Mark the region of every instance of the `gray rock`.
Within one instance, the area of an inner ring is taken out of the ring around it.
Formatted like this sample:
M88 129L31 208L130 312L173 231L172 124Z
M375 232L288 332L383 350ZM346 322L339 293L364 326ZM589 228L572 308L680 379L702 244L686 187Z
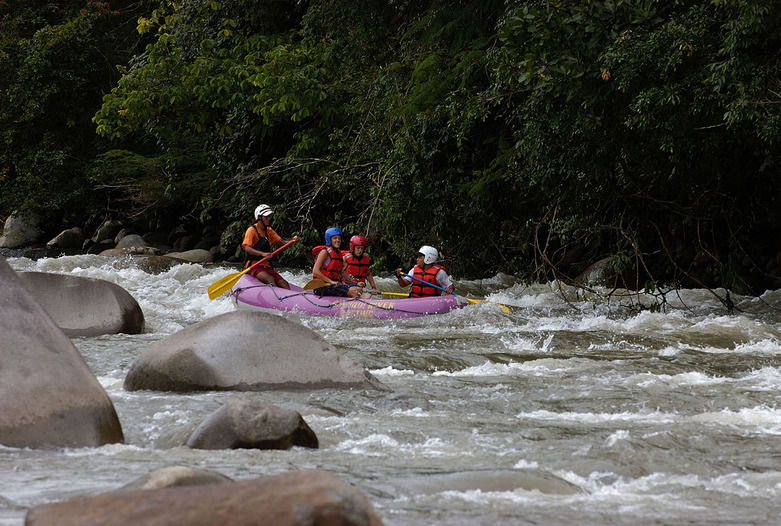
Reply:
M230 401L208 417L196 429L187 442L187 447L199 449L279 449L286 450L295 446L318 448L319 443L317 437L298 412L247 398L239 398Z
M45 448L50 447L94 447L123 441L123 433L112 402L68 337L62 332L40 304L31 295L4 259L0 259L0 332L0 444L13 447Z
M82 229L78 227L74 227L63 231L45 245L50 249L60 248L69 249L81 248L84 242L84 235Z
M116 284L102 280L58 274L35 272L21 272L17 274L26 288L68 337L92 336L121 333L136 334L143 332L145 321L142 310L134 298L125 290Z
M208 250L196 249L180 252L170 252L166 254L166 257L173 258L182 261L193 263L205 263L213 261L213 256Z
M25 526L81 526L90 525L113 526L207 526L220 525L243 526L382 526L382 522L376 514L366 496L342 480L322 471L300 471L256 479L231 483L168 488L153 491L116 491L92 497L80 497L61 502L34 506L27 512Z
M208 470L181 466L169 466L155 470L144 476L124 486L116 491L143 490L156 490L171 487L177 487L234 482L231 478L216 472Z
M0 247L12 249L19 248L23 248L31 245L38 241L43 232L39 229L40 218L35 214L14 212L6 220L0 241Z
M122 228L121 222L114 220L107 220L100 226L92 238L96 243L102 243L108 241L115 245L114 239Z
M116 248L126 248L145 247L149 246L147 242L139 235L135 234L129 234L122 237L117 241Z
M340 354L318 334L300 324L275 314L253 311L236 311L201 321L159 341L147 348L134 363L126 377L124 385L127 390L193 391L200 390L231 390L246 391L319 389L326 388L349 389L388 389L363 368Z

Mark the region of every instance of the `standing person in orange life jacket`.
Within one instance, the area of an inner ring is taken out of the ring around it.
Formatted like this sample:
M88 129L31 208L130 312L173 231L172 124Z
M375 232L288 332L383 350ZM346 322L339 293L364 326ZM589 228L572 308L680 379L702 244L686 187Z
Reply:
M357 235L351 237L350 242L350 251L342 251L346 273L356 280L363 289L366 285L366 281L370 283L373 296L377 294L377 288L372 274L370 270L370 257L365 252L367 245L367 240L363 236Z
M272 245L288 243L270 227L273 211L268 205L262 204L255 209L256 223L248 228L241 246L247 256L244 269L270 255L273 250ZM250 273L260 281L267 284L273 284L281 288L290 289L289 283L276 272L272 267L269 260L255 267ZM297 241L297 236L292 239Z
M401 269L396 269L395 274L397 278L399 286L405 287L411 284L410 297L418 297L437 296L443 294L443 292L432 286L427 285L426 283L438 286L445 289L445 293L449 294L453 293L455 288L445 268L435 264L438 259L439 255L438 251L433 247L424 245L420 248L415 265L408 274L427 282L422 283L416 280L409 280L401 275Z
M357 297L370 298L371 294L362 294L362 290L344 270L344 263L340 249L342 238L342 231L338 228L329 228L325 233L325 245L315 246L312 251L315 258L313 269L313 277L329 283L329 285L314 289L313 293L319 296L330 296L356 298Z

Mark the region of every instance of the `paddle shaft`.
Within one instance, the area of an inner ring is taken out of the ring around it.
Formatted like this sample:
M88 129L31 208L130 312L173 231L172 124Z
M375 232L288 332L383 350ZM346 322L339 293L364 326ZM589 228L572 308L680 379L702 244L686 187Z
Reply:
M410 279L418 281L441 291L447 292L445 289L437 285L432 284L414 276L404 273L400 274ZM478 300L467 298L461 295L454 292L451 294L458 296L464 297L468 301L473 304L475 304L479 302L483 302L488 300ZM507 306L489 301L488 303L493 303L500 306L504 311L509 313L511 311Z
M249 272L257 266L265 262L270 258L298 241L297 237L294 237L293 239L264 258L254 263L246 269L240 272L229 275L216 282L209 286L208 291L209 298L212 300L226 292L233 287L243 275Z

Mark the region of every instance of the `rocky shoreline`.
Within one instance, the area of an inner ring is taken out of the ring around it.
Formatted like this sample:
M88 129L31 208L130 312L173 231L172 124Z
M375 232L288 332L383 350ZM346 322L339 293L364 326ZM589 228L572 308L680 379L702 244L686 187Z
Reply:
M6 220L0 235L0 253L5 257L27 257L33 259L44 257L57 257L62 255L93 254L108 256L136 255L141 256L164 256L186 262L206 264L216 262L239 262L241 258L240 248L227 232L220 233L215 226L191 226L181 225L169 231L150 229L113 220L106 220L93 232L85 232L84 228L77 226L62 229L56 234L41 227L41 220L35 216L11 214Z

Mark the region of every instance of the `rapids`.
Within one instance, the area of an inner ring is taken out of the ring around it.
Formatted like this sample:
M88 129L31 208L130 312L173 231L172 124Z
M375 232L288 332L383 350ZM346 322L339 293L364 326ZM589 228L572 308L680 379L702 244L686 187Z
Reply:
M299 411L320 440L320 449L198 451L182 445L201 420L239 392L178 393L126 392L121 387L129 367L146 346L197 321L235 309L228 295L209 301L207 287L236 268L182 264L160 274L145 273L130 259L108 259L97 256L70 256L53 259L8 258L13 269L65 273L108 280L128 290L143 308L147 327L142 335L115 335L72 340L113 400L125 433L125 445L49 451L0 447L0 525L22 525L27 508L41 503L113 490L161 466L184 465L214 470L239 480L301 469L321 469L332 473L366 493L386 525L611 524L767 524L781 521L781 291L769 291L760 297L733 297L736 312L732 316L708 290L683 290L671 296L665 313L637 310L633 304L648 297L602 299L565 289L566 302L554 284L525 285L504 274L482 282L456 281L458 291L512 307L509 315L488 301L443 315L394 321L286 315L313 329L391 388L393 393L338 391L240 393ZM305 271L287 269L281 273L290 282L302 284L309 278ZM392 278L377 279L383 290L398 290Z

